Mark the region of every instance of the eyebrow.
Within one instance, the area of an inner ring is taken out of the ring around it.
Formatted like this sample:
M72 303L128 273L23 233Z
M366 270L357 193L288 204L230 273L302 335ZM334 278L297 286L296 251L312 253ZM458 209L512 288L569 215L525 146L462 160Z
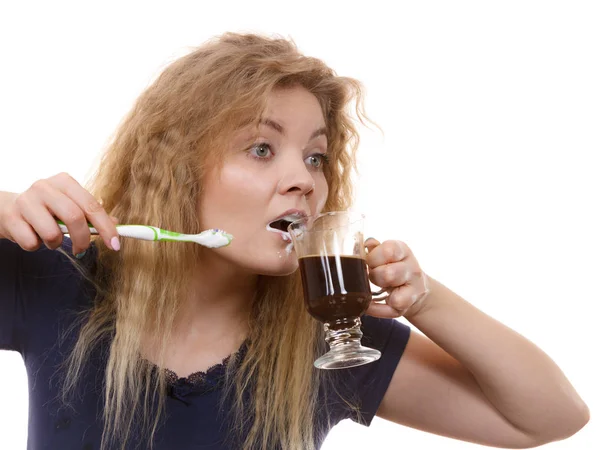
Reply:
M271 119L265 118L260 120L259 124L260 123L269 127L273 129L279 133L285 136L285 131L282 125ZM314 139L322 135L327 135L327 131L326 127L322 127L313 132L309 140Z

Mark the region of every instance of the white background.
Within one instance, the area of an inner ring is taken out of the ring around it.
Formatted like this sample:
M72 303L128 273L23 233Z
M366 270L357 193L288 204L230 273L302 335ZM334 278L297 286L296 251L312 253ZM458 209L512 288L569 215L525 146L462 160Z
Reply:
M376 1L338 2L230 1L220 2L94 2L93 7L76 2L3 2L0 8L0 190L21 192L37 180L66 170L82 183L109 137L136 97L168 62L212 36L227 31L257 31L290 35L305 53L322 58L340 73L360 79L366 85L368 113L385 132L364 130L362 146L358 206L369 218L367 234L381 239L402 239L413 249L424 270L485 311L526 336L546 351L561 367L591 408L592 421L572 439L546 447L555 450L600 448L600 433L597 420L599 329L594 311L599 299L600 222L598 218L600 127L600 18L598 3L591 1L434 1L400 2L395 6ZM376 419L370 429L345 421L329 434L324 450L348 448L474 449L483 447L430 435ZM27 397L25 372L19 354L1 352L0 357L0 449L26 449Z

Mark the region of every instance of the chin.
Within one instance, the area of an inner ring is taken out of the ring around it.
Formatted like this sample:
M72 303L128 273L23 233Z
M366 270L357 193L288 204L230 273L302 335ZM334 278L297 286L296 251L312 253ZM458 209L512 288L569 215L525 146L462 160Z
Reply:
M257 256L254 260L251 270L258 275L273 276L286 276L295 272L299 266L295 253L293 251L289 254L284 250L275 254Z

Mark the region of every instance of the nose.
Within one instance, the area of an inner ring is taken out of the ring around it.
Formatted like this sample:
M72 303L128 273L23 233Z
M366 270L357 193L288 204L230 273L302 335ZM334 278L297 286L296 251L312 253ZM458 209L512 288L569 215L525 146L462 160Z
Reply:
M278 184L278 193L282 195L289 193L297 193L300 195L307 195L313 191L315 186L314 178L305 165L304 160L299 163L289 164L284 168L282 168L282 176Z

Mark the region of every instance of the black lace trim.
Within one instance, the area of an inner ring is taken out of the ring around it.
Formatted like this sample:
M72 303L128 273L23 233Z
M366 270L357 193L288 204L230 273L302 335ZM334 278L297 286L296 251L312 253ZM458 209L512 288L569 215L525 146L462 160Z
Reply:
M227 365L230 360L232 355L227 357L220 363L215 364L205 371L194 372L186 377L180 377L173 371L169 369L164 369L166 380L169 385L174 385L178 383L184 383L192 385L198 385L206 382L211 379L220 378L224 376Z
M224 384L227 367L232 357L236 359L235 363L239 364L246 354L247 348L247 341L244 342L238 351L227 357L220 363L214 365L205 371L200 371L193 373L186 377L179 377L174 371L167 369L163 369L166 377L167 385L167 395L189 405L190 401L186 397L193 395L201 395L209 393L221 388Z

